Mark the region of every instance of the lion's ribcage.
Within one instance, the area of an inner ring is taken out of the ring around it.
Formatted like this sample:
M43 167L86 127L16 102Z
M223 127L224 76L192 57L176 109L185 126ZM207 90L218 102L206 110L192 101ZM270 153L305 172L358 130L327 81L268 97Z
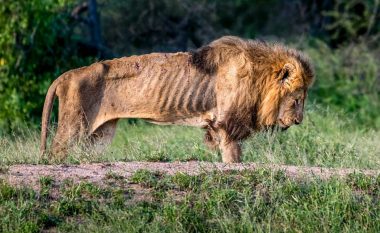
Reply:
M162 113L175 113L183 115L189 115L198 112L204 112L213 107L214 101L214 83L213 78L196 72L188 67L180 68L179 67L173 71L169 71L162 68L160 71L155 74L150 74L150 79L145 81L143 87L141 90L149 100L156 104L156 110Z

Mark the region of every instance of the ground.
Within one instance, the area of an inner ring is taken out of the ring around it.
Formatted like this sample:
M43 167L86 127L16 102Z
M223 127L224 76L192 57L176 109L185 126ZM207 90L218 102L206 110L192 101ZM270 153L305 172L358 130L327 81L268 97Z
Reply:
M272 171L281 171L291 178L298 179L314 178L317 177L323 180L333 177L344 177L354 173L370 176L376 176L380 174L380 170L346 169L336 169L317 167L285 166L287 165L268 165L252 163L243 163L229 164L209 162L200 162L193 161L189 162L174 162L170 163L160 162L126 162L104 163L97 163L74 165L15 165L11 166L0 174L0 179L7 181L9 184L17 186L29 186L36 190L39 190L40 181L41 177L48 177L52 179L56 185L60 185L66 180L71 180L75 183L88 182L102 186L106 184L109 177L116 176L120 179L129 179L137 172L141 170L145 170L162 174L173 175L177 174L196 175L209 172L253 171L261 169L269 169Z

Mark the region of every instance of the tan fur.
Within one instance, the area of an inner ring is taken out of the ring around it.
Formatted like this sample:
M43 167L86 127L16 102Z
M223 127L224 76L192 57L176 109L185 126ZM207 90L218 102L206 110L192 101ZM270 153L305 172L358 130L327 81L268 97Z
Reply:
M51 86L46 97L42 118L41 151L45 151L46 147L47 127L54 96L58 96L59 104L58 129L53 141L52 153L65 156L72 142L84 138L97 145L110 143L119 118L141 118L157 124L181 124L202 127L207 130L205 140L210 147L219 147L222 151L223 162L239 162L241 157L240 141L248 136L253 132L277 125L283 128L302 121L304 102L307 90L313 80L313 70L307 58L299 52L280 45L272 45L252 40L245 40L227 35L193 52L185 53L154 53L145 55L128 57L99 62L89 66L69 71L60 76Z

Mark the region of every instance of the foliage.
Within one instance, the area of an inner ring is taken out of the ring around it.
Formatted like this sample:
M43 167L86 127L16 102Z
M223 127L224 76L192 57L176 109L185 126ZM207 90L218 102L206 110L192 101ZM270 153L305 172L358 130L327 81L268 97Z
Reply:
M54 79L64 71L77 66L84 59L76 57L76 50L75 39L70 28L69 12L67 7L72 1L68 0L54 1L50 0L46 1L32 0L30 1L7 1L0 4L0 112L0 130L6 130L18 128L26 123L37 123L41 112L41 108L47 88Z
M311 93L311 100L340 109L352 116L354 115L359 125L364 125L368 127L380 127L380 70L378 65L380 61L365 43L353 44L335 49L332 49L322 42L315 39L311 46L304 48L311 57L314 62L316 71L316 81Z
M100 0L99 3L105 5L102 12L103 27L105 40L108 44L117 54L144 53L154 51L171 51L186 50L202 46L202 45L219 36L232 33L246 37L251 38L255 37L263 26L269 19L269 12L273 4L278 5L275 0L268 1L258 0L254 4L248 0L236 0L219 1L211 0L207 1L203 0L165 0L161 1L149 0L129 0L121 2L116 0ZM119 41L128 41L128 43L119 43ZM255 20L252 19L254 15Z
M347 1L337 0L331 9L328 9L322 12L323 14L328 20L325 26L325 30L330 34L328 40L334 45L344 42L349 42L356 41L362 37L366 37L367 40L375 42L379 36L380 24L378 12L380 5L380 0L369 0L365 1L361 0L349 0Z

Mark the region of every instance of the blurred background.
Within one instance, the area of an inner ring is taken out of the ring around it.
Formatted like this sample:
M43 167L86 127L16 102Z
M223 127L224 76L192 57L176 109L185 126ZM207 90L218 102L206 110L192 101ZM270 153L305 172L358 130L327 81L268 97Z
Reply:
M45 94L52 81L65 71L109 58L164 51L168 52L185 51L197 48L223 35L235 35L247 38L281 42L306 52L312 59L315 66L317 79L310 93L309 103L340 112L354 124L363 129L380 129L380 12L379 8L380 0L290 0L163 0L26 0L0 0L0 134L8 134L22 127L38 128Z

